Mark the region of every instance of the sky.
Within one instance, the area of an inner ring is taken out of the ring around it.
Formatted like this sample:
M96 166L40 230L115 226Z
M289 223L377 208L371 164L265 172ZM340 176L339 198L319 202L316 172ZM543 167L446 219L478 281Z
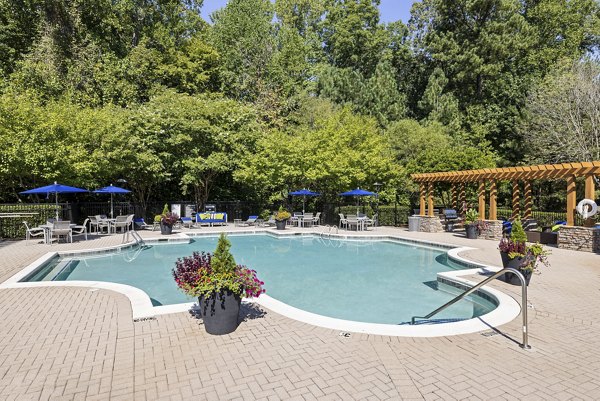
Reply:
M391 22L399 19L407 23L410 16L410 9L415 0L381 0L380 11L381 9L381 22ZM202 10L202 14L205 19L210 22L209 16L214 11L224 6L227 2L227 0L204 0Z

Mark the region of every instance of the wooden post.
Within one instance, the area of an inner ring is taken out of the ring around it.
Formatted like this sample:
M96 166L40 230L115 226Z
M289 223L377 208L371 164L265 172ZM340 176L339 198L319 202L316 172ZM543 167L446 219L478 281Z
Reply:
M529 181L525 181L524 184L524 193L525 197L524 206L524 219L531 219L532 217L532 193L531 182Z
M590 199L595 201L595 190L594 175L592 174L588 174L585 178L585 197L586 199ZM595 225L595 221L593 217L589 217L591 218L586 219L585 224L586 227L592 227Z
M489 220L497 220L497 188L496 181L492 179L490 186L490 201L489 216Z
M479 216L479 220L485 220L486 214L485 215L486 201L486 186L485 181L480 181L479 183L478 196L478 204Z
M576 177L572 175L567 177L567 226L574 226L575 222L574 216L576 205Z
M456 185L454 183L452 184L451 185L451 197L452 197L451 201L451 205L452 209L457 210L458 206L458 197Z
M431 183L428 183L428 203L427 201L428 215L429 217L433 217L434 215L433 207L434 203L433 198L433 183L429 182Z
M466 193L465 186L466 184L464 182L460 184L460 192L459 196L460 204L460 211L459 211L462 217L464 217L464 212L465 214L466 210L462 209L466 207Z
M516 219L521 216L520 215L520 203L519 182L516 180L512 182L512 220Z
M420 208L419 215L421 216L425 216L425 200L426 194L425 185L426 184L422 183L420 185L420 199L419 204Z

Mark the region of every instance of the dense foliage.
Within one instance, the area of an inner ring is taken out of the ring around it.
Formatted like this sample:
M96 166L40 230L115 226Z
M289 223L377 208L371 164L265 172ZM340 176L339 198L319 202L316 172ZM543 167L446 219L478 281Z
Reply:
M0 0L0 201L17 201L21 190L56 180L77 186L98 187L125 177L138 203L186 197L201 205L212 199L250 199L265 206L284 198L288 190L309 187L331 199L336 192L359 186L371 189L374 182L384 182L381 200L399 199L404 204L413 189L407 177L409 173L486 167L533 161L545 162L598 159L600 144L597 139L598 63L592 58L598 54L600 37L600 6L596 0L423 0L414 4L410 22L381 23L376 0L231 0L207 22L200 17L201 0L18 0ZM583 148L570 150L590 129L594 139Z

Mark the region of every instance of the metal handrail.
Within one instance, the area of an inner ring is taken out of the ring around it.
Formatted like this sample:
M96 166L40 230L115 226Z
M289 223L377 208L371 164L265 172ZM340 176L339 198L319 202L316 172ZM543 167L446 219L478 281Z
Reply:
M413 316L411 319L411 325L414 325L416 319L429 319L433 316L467 296L471 294L481 287L505 273L509 272L514 274L520 279L522 290L522 303L521 307L523 320L522 324L523 340L522 344L520 344L521 348L527 349L531 348L528 342L527 299L527 285L524 277L521 272L513 268L504 268L473 287L465 291L448 302L425 316Z
M134 230L127 230L123 235L123 241L121 242L126 243L129 239L129 235L131 234L135 243L141 245L145 245L145 244L141 236Z

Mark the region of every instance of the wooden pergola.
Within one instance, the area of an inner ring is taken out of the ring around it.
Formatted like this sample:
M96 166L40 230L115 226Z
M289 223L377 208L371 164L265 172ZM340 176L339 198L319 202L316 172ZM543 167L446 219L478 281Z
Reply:
M532 206L532 180L562 179L566 180L567 193L566 197L567 225L573 226L575 222L576 196L576 178L585 177L585 198L593 200L595 191L594 176L600 174L600 161L558 164L483 169L460 171L412 174L412 179L420 185L420 215L433 217L433 184L443 182L452 184L452 208L457 209L458 202L466 203L465 187L466 183L478 183L478 193L479 219L485 219L486 205L486 187L489 182L489 220L497 220L497 181L511 181L513 190L512 195L512 213L514 218L520 215L520 188L519 181L523 182L524 195L525 199L522 217L526 219L531 218Z

